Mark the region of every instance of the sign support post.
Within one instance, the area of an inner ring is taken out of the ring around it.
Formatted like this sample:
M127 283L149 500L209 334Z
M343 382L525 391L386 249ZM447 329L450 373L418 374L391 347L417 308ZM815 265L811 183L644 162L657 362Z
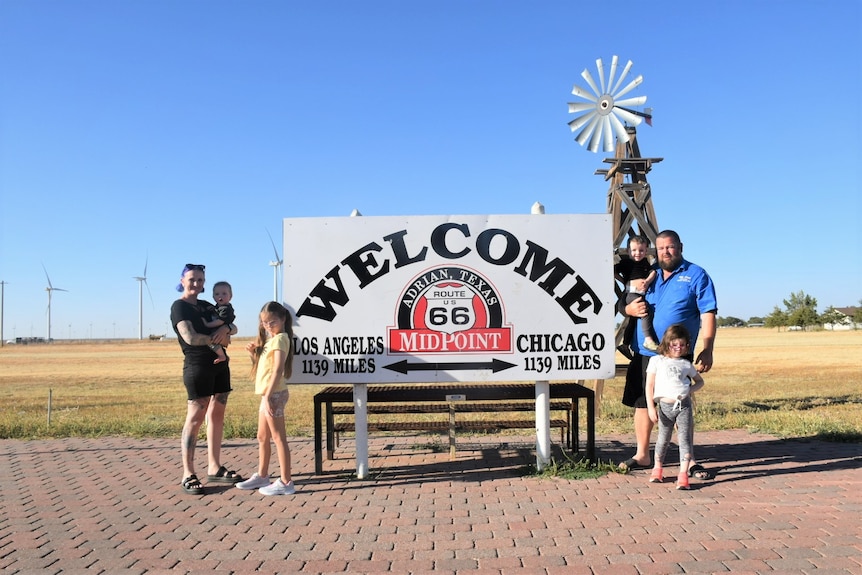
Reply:
M535 381L535 390L536 400L535 407L537 440L536 461L537 470L542 472L550 463L551 456L550 427L550 385L548 380Z
M535 381L536 405L535 403L536 417L537 447L536 460L537 471L541 471L550 464L550 389L548 380ZM531 215L545 215L545 207L539 202L535 202L531 207Z
M356 383L353 385L354 401L355 433L356 453L356 474L358 479L366 479L368 471L368 437L367 414L367 383Z

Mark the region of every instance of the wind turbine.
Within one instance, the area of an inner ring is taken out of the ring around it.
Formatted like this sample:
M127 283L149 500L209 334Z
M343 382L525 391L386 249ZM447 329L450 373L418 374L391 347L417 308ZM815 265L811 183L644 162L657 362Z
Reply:
M51 336L51 311L52 291L68 291L68 290L53 287L49 275L43 263L42 267L45 272L48 285L46 288L48 295L47 320L47 341L50 342L52 341Z
M278 281L279 269L283 263L283 261L279 255L275 244L273 239L267 228L267 233L271 242L274 252L275 256L275 260L269 262L269 265L273 267L274 271L274 296L273 301L280 302L278 294Z
M142 276L136 276L133 278L139 282L139 308L138 312L139 334L139 339L143 339L143 311L142 313L143 289L145 284L152 303L152 296L147 283L146 275L148 263L148 257L146 258L144 270Z

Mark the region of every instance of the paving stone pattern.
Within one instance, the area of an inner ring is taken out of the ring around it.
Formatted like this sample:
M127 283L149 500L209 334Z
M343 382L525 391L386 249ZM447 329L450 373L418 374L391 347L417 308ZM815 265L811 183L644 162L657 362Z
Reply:
M785 573L862 574L862 445L779 439L738 430L698 433L696 440L700 461L719 472L714 481L692 483L691 491L675 491L669 466L664 484L649 484L646 469L581 481L539 478L523 472L536 459L530 438L495 435L461 439L456 461L449 460L446 438L426 435L371 437L369 479L356 480L352 440L344 440L335 461L325 461L323 476L314 476L313 442L307 438L291 439L296 495L265 498L256 492L209 484L205 496L189 496L180 490L179 439L70 439L43 441L0 440L0 569L5 575L50 574L344 573L555 574ZM256 469L257 448L255 440L230 440L223 449L224 462L247 477ZM630 436L598 437L599 458L618 461L630 455ZM206 476L204 446L197 451L198 477Z

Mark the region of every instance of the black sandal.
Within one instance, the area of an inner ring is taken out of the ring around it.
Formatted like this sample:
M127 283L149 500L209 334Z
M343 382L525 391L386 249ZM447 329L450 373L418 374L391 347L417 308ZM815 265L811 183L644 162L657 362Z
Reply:
M184 492L194 495L200 495L204 494L204 487L194 474L184 479L181 485Z
M688 471L688 476L691 478L695 478L701 480L711 480L714 478L714 474L703 466L699 464L695 464L690 467Z
M630 458L619 464L619 469L623 471L628 471L640 469L648 469L652 467L652 464L644 465L639 464L634 458Z
M207 475L207 481L210 482L230 484L234 484L242 481L244 479L236 472L228 469L222 465L214 475Z

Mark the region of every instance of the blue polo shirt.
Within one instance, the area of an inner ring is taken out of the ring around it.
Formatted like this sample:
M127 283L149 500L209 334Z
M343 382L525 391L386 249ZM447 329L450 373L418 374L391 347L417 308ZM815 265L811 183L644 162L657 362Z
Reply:
M701 323L700 314L717 310L717 301L713 282L704 269L697 265L683 259L679 267L665 280L663 270L659 269L655 280L649 287L645 298L653 314L653 322L654 330L659 341L667 328L675 324L683 324L691 334L692 346L696 345ZM643 334L639 325L635 332L636 344L640 354L646 356L657 355L652 351L643 348ZM693 346L690 351L694 352Z

